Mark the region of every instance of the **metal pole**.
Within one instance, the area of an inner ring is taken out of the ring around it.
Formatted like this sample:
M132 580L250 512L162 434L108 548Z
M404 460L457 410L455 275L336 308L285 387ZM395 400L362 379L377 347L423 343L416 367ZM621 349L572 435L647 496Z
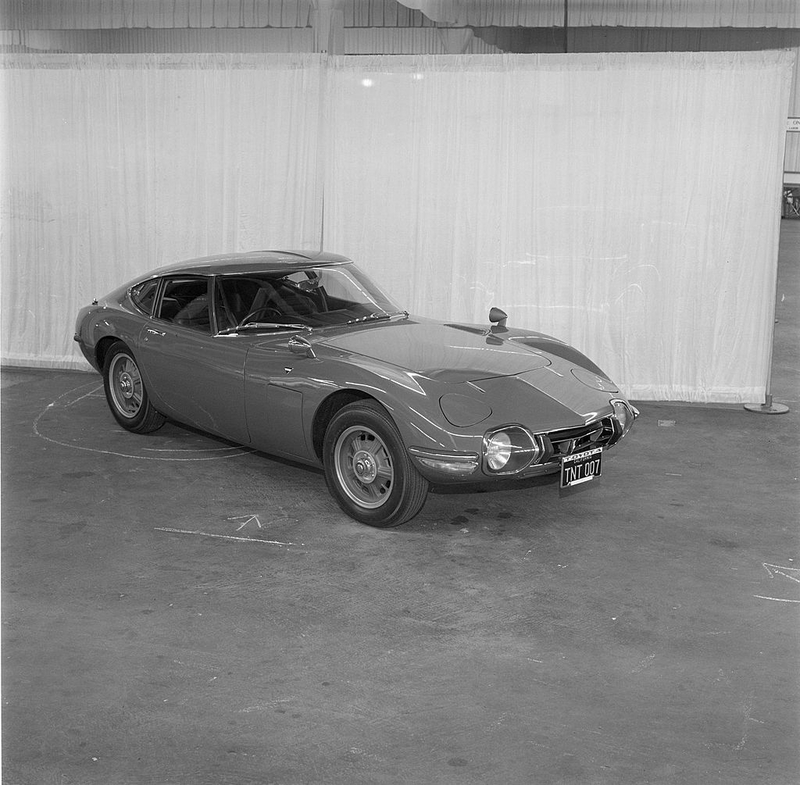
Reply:
M765 391L765 402L762 404L745 404L744 408L748 411L756 413L774 415L787 413L789 410L788 406L778 403L774 403L771 391L775 329L776 320L775 313L777 298L777 290L778 278L776 265L775 296L773 300L772 319L772 330L770 335L769 350L769 359L768 374ZM781 187L781 203L780 208L782 212L782 196L783 190ZM779 236L780 234L780 223L779 225Z

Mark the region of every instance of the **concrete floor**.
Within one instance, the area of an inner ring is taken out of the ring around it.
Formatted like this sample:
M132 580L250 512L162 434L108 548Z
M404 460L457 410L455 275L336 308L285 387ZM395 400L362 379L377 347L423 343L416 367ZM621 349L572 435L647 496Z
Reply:
M800 582L799 517L800 378L798 304L800 289L800 221L785 220L782 231L774 396L791 407L783 416L752 414L739 407L705 407L644 403L636 432L610 456L601 482L563 499L553 486L480 493L434 493L419 517L397 530L373 530L350 521L335 509L320 474L227 445L173 425L145 438L121 432L106 410L99 375L6 369L3 374L3 782L8 785L443 784L609 783L787 784L800 783Z

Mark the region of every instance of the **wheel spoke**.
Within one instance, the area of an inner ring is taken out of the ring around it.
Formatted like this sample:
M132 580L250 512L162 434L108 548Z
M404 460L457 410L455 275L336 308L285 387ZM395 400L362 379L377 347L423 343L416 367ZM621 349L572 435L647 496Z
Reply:
M393 478L393 470L391 464L387 461L380 461L377 472L377 477L381 478L386 481L390 483Z
M373 483L368 484L358 483L366 500L372 501L373 502L378 500L381 495L377 486Z
M375 456L377 456L383 449L382 443L377 440L366 435L362 435L359 444L361 449Z

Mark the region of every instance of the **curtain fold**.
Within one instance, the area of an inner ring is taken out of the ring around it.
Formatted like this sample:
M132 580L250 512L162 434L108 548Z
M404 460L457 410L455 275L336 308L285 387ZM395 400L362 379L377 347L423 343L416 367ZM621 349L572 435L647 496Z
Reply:
M465 51L473 53L501 53L500 49L473 35L471 30L458 28L451 30L446 28L420 27L418 28L345 28L343 32L343 46L345 54L354 55L395 54L457 54Z
M666 3L662 0L637 0L631 3L621 3L616 0L569 0L569 23L576 26L687 27L800 28L800 5L794 0L693 0L689 2Z
M29 30L0 32L0 45L24 47L31 53L107 53L111 54L162 53L178 54L191 53L285 53L314 52L314 30L310 28L246 28L236 29L214 28L189 28L175 29L153 28L114 28L87 30Z
M420 11L431 19L439 23L461 25L523 27L538 27L559 26L564 24L564 0L538 0L534 3L515 0L398 0L405 6Z
M1 204L3 362L66 367L81 365L71 338L77 309L141 272L180 259L226 251L267 247L318 248L321 216L321 185L318 173L321 61L319 55L220 55L84 56L29 55L4 57L3 106L4 185Z
M137 28L180 28L307 27L312 0L112 0L4 0L3 25L8 29L52 30L67 29Z
M665 2L661 0L637 0L633 2L621 2L615 0L549 0L526 2L519 0L399 0L404 5L421 11L433 20L443 23L480 26L533 27L562 26L568 21L571 26L682 27L759 27L792 28L800 27L800 5L794 0L692 0L688 2Z
M567 0L463 0L346 0L345 16L359 26L409 24L425 24L420 15L437 23L478 26L537 27L564 26L566 13L570 26L800 28L800 4L795 0L696 0L677 2L658 0ZM311 8L317 0L113 0L4 0L4 23L5 29L36 30L121 28L175 28L308 27Z
M337 58L333 60L329 94L331 143L325 180L325 244L359 260L411 310L425 316L484 323L491 305L506 309L513 325L547 332L573 343L595 359L635 398L737 403L763 399L768 366L776 269L783 130L793 58L786 52L732 54L569 55Z

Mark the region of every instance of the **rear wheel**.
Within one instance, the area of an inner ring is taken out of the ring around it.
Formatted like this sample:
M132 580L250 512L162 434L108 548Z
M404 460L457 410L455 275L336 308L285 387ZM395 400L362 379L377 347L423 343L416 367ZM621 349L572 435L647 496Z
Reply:
M145 433L155 431L164 424L165 418L151 405L137 362L127 345L120 341L111 346L105 356L103 375L106 399L113 415L119 424L127 430L137 433Z
M374 401L358 401L344 407L334 415L325 433L323 451L326 480L330 491L342 509L355 520L376 527L385 528L399 525L411 519L421 510L427 495L428 483L417 471L411 462L396 426L384 409Z

